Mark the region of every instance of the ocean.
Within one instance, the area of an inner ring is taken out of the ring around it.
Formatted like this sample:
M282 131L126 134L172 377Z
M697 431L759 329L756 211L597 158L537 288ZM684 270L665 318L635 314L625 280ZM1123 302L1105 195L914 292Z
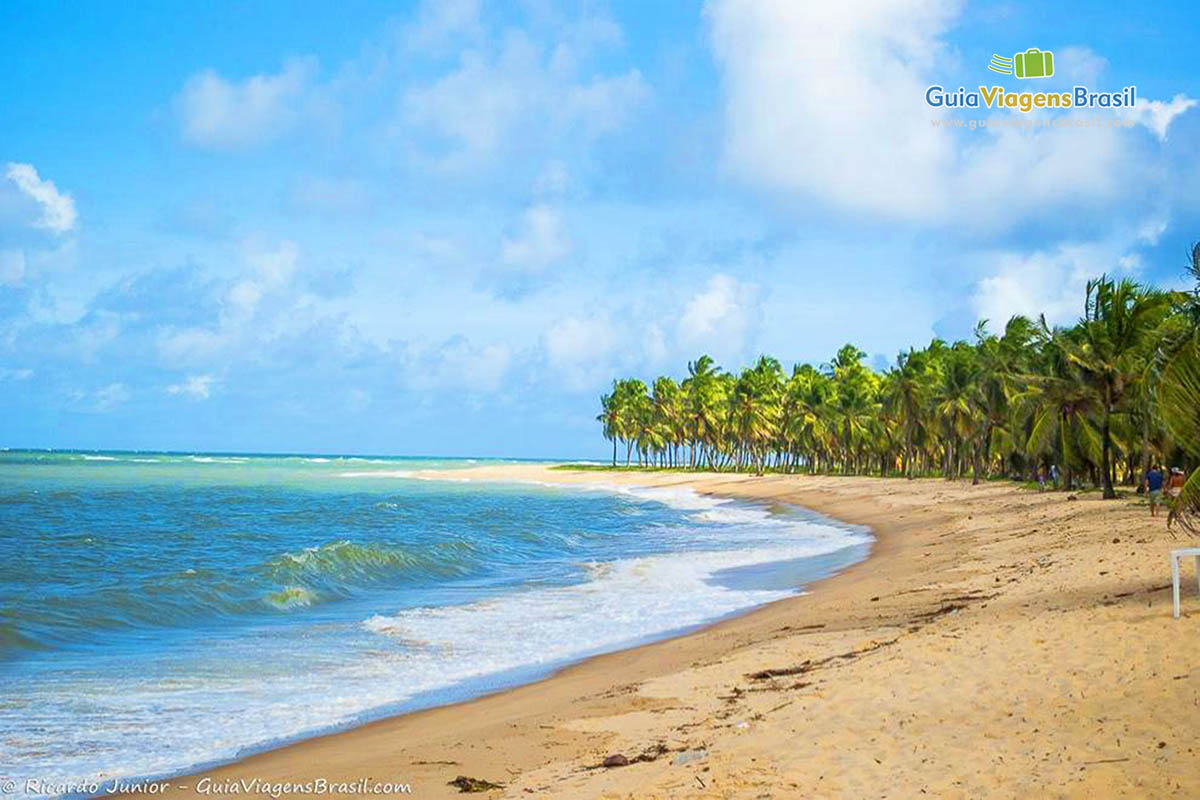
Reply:
M461 469L494 461L334 456L0 451L0 758L4 774L23 786L26 779L77 782L172 775L386 715L446 703L543 677L560 666L594 655L673 635L787 596L866 557L872 540L868 532L799 509L761 506L701 496L691 491L487 483L463 479ZM437 479L417 479L416 471L437 470Z

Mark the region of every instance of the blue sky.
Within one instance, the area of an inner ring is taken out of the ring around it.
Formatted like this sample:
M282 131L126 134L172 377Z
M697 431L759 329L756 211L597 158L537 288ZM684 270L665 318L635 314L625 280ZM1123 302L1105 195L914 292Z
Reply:
M1200 236L1200 92L1194 67L1200 32L1189 4L972 3L926 0L825 4L740 0L679 3L446 0L426 3L248 4L235 14L213 5L9 2L0 11L0 349L0 446L587 457L608 453L594 420L598 397L615 375L676 374L703 352L734 368L762 353L820 363L849 340L882 365L907 346L969 336L976 319L1042 312L1064 324L1079 316L1083 282L1103 272L1178 286L1188 244ZM952 88L999 84L1011 90L1138 87L1139 107L1117 112L1036 112L1129 120L1129 126L1039 130L938 128L933 119L1014 118L1012 111L934 112L923 101L931 83ZM987 72L988 59L1031 47L1053 50L1057 75L1036 84Z

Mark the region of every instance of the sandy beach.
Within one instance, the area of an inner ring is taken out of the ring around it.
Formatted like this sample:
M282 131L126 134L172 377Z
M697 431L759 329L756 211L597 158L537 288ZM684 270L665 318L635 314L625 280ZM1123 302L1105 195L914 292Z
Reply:
M1000 482L977 486L936 480L563 471L531 466L479 467L458 474L476 480L678 486L740 499L797 504L873 529L878 539L870 559L793 597L689 635L587 660L545 680L473 701L379 721L353 730L302 742L171 783L174 797L244 779L405 782L422 799L461 796L449 782L460 775L504 785L476 796L573 798L1030 797L1200 797L1200 603L1191 566L1185 564L1184 617L1172 620L1167 551L1194 543L1171 535L1134 500L1103 502L1096 494L1038 493Z

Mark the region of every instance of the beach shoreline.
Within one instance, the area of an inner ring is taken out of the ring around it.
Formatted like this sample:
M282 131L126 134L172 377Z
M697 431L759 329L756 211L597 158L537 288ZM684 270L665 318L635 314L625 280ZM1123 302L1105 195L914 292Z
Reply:
M948 482L714 474L551 470L543 465L504 465L455 471L460 479L605 487L682 487L731 499L799 505L851 524L869 526L877 539L869 557L806 591L677 637L589 658L543 679L459 703L403 714L268 750L213 769L167 782L176 796L205 794L198 788L254 779L268 784L373 780L408 784L419 797L458 796L448 782L461 775L506 785L487 796L622 797L862 796L877 788L970 797L1022 780L1031 793L1052 786L1065 797L1102 787L1118 793L1154 789L1160 794L1196 789L1195 771L1168 769L1195 757L1169 715L1153 733L1147 757L1121 754L1080 768L1066 768L1096 748L1090 736L1057 732L1048 740L1069 754L1051 770L1030 754L1048 739L1041 728L1001 747L1006 756L986 770L948 769L951 753L977 737L979 727L943 718L936 770L925 759L900 770L895 763L916 739L893 729L898 724L916 734L912 700L896 701L899 688L924 694L973 660L937 659L946 624L986 649L996 613L1021 616L1020 605L998 612L999 598L1040 582L1053 568L1009 561L1013 549L1052 549L1036 529L1015 539L1003 529L1030 515L1074 520L1084 505L1098 517L1135 516L1129 505L1033 494L1004 483L974 487ZM1158 607L1156 636L1146 639L1135 665L1150 670L1167 645L1159 638L1183 635L1179 652L1196 654L1195 631L1168 628L1150 564L1139 563L1139 572L1125 576L1137 600ZM1001 623L1034 655L1052 633L1070 640L1072 629L1059 625L1052 632L1023 630L1007 617ZM1164 704L1197 703L1197 672L1184 672L1184 679L1169 679ZM1000 701L959 686L947 694L993 713ZM979 656L976 660L1020 685L1013 663ZM798 753L790 745L801 722L817 747ZM627 767L593 768L617 754L634 762ZM886 665L898 658L911 669L896 679ZM1003 720L981 743L1005 742ZM994 554L979 565L980 537ZM1111 616L1129 603L1097 606ZM1080 552L1071 566L1085 570L1088 558ZM1140 738L1126 733L1123 754ZM869 759L860 744L863 737L872 743ZM1156 725L1148 712L1138 725ZM963 527L972 533L949 537Z

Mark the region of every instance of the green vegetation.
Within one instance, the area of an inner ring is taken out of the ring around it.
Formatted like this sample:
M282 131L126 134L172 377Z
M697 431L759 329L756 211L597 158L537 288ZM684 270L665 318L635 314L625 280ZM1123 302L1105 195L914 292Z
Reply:
M1115 484L1137 485L1152 460L1192 468L1183 499L1190 508L1200 508L1200 255L1196 244L1189 268L1197 283L1191 292L1166 292L1129 281L1102 277L1088 283L1082 317L1073 327L1054 327L1019 316L1010 319L1000 334L989 333L985 321L976 326L974 343L933 340L927 347L900 353L894 366L880 373L863 364L864 353L852 345L843 346L828 365L797 364L788 376L779 361L765 355L739 373L725 372L706 355L689 364L686 378L659 377L649 386L638 378L620 379L601 399L603 433L613 443L612 464L656 468L923 476L970 477L975 482L998 476L1031 481L1057 467L1064 487L1101 486L1105 498L1115 498Z

